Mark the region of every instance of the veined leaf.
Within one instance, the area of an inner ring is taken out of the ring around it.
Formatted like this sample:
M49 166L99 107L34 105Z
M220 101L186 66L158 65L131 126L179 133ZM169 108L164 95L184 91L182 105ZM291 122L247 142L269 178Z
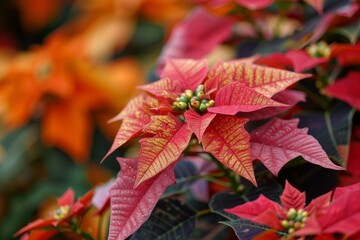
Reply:
M258 110L267 107L286 106L285 104L279 103L267 97L248 87L244 84L239 82L232 82L227 85L221 89L217 94L215 101L215 106L207 110L210 112L221 114L234 115L238 112L250 112Z
M139 239L140 240L148 239L157 240L162 240L169 239L167 240L178 239L188 239L192 233L195 227L196 219L196 212L195 212L185 205L182 205L179 201L168 199L164 199L159 202L156 206L153 212L150 217L141 227L130 239L133 240Z
M237 113L237 116L250 119L251 120L262 120L276 115L284 112L288 110L295 105L300 102L305 102L306 95L303 92L291 90L287 90L280 92L273 96L272 99L278 102L289 105L287 106L274 107L264 108L257 111L251 112L245 113L247 112L241 112Z
M172 194L181 193L189 189L189 186L197 180L192 179L191 176L193 176L197 174L197 170L195 166L192 162L191 162L184 159L182 160L176 164L174 171L176 179L176 183L168 187L162 197L166 197L172 195Z
M192 133L189 129L188 126L171 114L158 116L153 116L151 122L142 130L146 133L155 134L155 136L148 138L144 138L140 140L141 148L139 155L139 162L136 186L142 182L156 175L178 159L185 148L188 146Z
M301 155L306 160L310 162L330 169L339 170L343 170L343 168L332 163L318 141L310 135L307 134L307 129L298 129L297 127L299 119L283 120L275 118L270 121L259 128L251 132L251 154L253 160L258 159L275 175L277 175L281 168L289 161Z
M201 115L190 109L184 113L184 116L187 122L189 127L194 133L197 137L199 142L201 142L204 133L207 128L216 115L217 114L211 113L209 112L203 115Z
M208 127L203 136L203 144L204 150L210 153L219 161L239 175L244 177L249 180L256 186L256 181L252 164L250 157L249 135L244 128L245 123L249 120L233 116L217 115L212 122L212 124Z
M151 121L151 116L154 114L144 105L135 105L135 104L131 106L131 113L129 108L129 113L124 113L123 120L121 125L116 135L112 145L110 149L103 159L103 160L107 158L110 154L127 142L142 133L142 129ZM129 103L132 104L134 103Z
M309 133L317 139L320 143L322 147L326 152L329 156L332 159L342 166L346 167L346 162L348 157L348 153L350 137L350 133L352 124L352 117L355 112L355 110L348 105L344 103L335 106L331 111L323 112L303 113L299 116L300 120L299 127L309 127Z
M235 81L243 83L248 87L252 88L258 92L268 97L271 97L275 94L283 90L294 83L304 78L307 78L311 76L310 74L302 74L273 68L265 67L253 64L248 63L230 62L225 62L221 64L218 64L214 67L209 70L208 77L211 78L217 78L219 82L219 88L223 87L230 83Z
M156 204L167 187L175 182L175 178L173 173L174 165L171 166L157 176L142 183L136 189L134 186L136 178L138 159L122 158L117 158L121 166L121 172L120 177L117 178L110 190L111 212L109 235L109 240L120 240L125 239L133 233L147 220Z
M169 78L175 82L179 82L183 90L189 89L195 91L197 87L201 84L207 74L208 68L208 64L206 59L201 60L181 59L168 59L161 75L162 78Z
M283 193L280 197L281 203L286 209L290 209L292 207L296 209L303 209L305 205L306 195L305 197L305 192L301 192L286 181L285 186Z
M166 77L155 82L140 86L139 88L158 97L161 97L175 99L181 91L182 86L181 85L178 81L175 81L167 77Z
M122 120L130 115L140 107L142 106L146 96L142 94L139 95L131 99L121 112L116 116L113 118L109 120L109 122L113 122Z

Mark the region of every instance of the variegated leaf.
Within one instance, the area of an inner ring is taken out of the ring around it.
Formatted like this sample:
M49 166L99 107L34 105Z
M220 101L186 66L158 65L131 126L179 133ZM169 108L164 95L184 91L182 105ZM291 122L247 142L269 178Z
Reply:
M136 189L134 186L136 178L138 159L124 158L117 158L121 166L121 172L120 177L117 178L110 190L111 214L110 221L109 240L121 240L125 239L133 233L147 220L156 204L167 187L175 182L175 177L173 171L174 165L169 166L167 169L157 176L142 183Z
M155 82L140 86L139 88L158 97L161 97L175 99L179 94L181 92L182 86L180 83L169 78L164 78Z
M250 139L249 135L244 128L247 119L244 119L233 116L217 115L205 132L203 136L203 144L204 150L210 153L219 161L239 175L244 177L249 180L256 186L256 181L250 155L250 145L249 141Z
M130 100L123 110L116 116L113 118L109 120L109 122L113 122L122 120L133 113L137 109L143 105L144 100L146 97L145 95L141 94L137 96Z
M110 149L103 159L105 159L112 153L117 149L130 140L136 137L142 133L142 129L151 121L151 116L154 114L144 105L134 105L131 109L132 111L125 114L121 125Z
M288 110L300 102L305 102L306 98L306 94L303 92L291 90L287 90L280 92L273 96L272 99L278 102L280 102L284 104L287 104L287 106L283 106L275 107L264 108L254 112L240 112L236 115L243 118L247 118L251 120L261 120L272 117L276 115L284 112Z
M208 74L208 78L217 78L219 82L219 86L220 88L232 82L237 81L243 83L247 86L268 97L270 97L279 92L287 88L287 87L300 80L311 76L310 74L302 74L273 68L265 67L253 64L248 63L234 62L224 62L224 63L216 65L212 68L210 70Z
M202 141L202 137L205 131L209 125L216 115L217 114L211 113L209 113L209 112L203 115L201 115L190 109L190 110L185 112L184 115L189 127L195 134L200 142Z
M189 89L194 91L203 81L207 73L208 69L208 64L206 59L199 60L183 59L168 59L161 75L162 78L170 78L171 81L178 82L181 84L183 90Z
M286 105L275 101L267 97L248 87L244 84L239 82L232 82L222 88L217 94L215 101L215 106L207 110L210 112L217 113L221 114L234 115L238 112L250 112L258 110L267 107L286 106Z
M299 129L297 127L299 119L285 120L274 118L273 119L257 129L251 132L251 154L253 160L258 159L275 175L277 175L281 168L289 161L301 155L305 160L323 167L336 170L343 170L343 168L332 163L318 141L312 136L307 134L307 128Z
M156 135L148 138L144 138L140 140L141 148L139 155L139 164L136 182L136 186L142 182L156 175L165 169L179 158L184 149L188 146L192 133L188 127L188 126L171 114L158 116L153 116L151 122L144 128L144 132Z

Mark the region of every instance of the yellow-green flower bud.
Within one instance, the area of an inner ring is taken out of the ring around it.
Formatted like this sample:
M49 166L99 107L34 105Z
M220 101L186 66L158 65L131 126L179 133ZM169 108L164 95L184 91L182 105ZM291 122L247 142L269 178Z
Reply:
M180 101L178 104L178 108L182 110L186 110L188 107L187 103Z
M207 108L205 103L201 103L199 107L199 109L201 112L205 112L207 109Z
M200 101L196 100L191 100L190 104L193 108L198 109L200 105Z
M191 90L187 89L187 91L186 89L184 93L187 98L187 99L191 99L193 96L193 92Z
M288 221L287 220L283 220L282 219L281 224L284 228L289 228L290 226Z
M187 103L188 101L187 97L185 95L181 95L180 98L180 100L178 101L182 102Z
M213 107L215 103L215 101L213 100L209 100L207 104L206 103L207 108Z

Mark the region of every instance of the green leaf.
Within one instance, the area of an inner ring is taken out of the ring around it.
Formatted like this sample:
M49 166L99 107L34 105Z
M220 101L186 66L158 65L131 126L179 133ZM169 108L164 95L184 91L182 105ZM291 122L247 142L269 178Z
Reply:
M38 140L37 133L37 129L32 125L28 125L15 131L11 132L2 139L0 143L1 148L3 148L4 154L3 158L0 162L0 188L4 187L11 179L19 175L24 173L29 166L31 161L36 157L40 150L36 144Z
M256 187L251 184L246 184L245 189L249 190L245 194L241 195L237 195L230 193L223 192L215 194L212 198L209 204L211 211L220 215L228 219L232 220L239 219L234 215L230 214L224 211L224 209L228 209L245 203L253 200L257 199L261 194L274 201L279 202L279 197L283 191L282 187L276 182L272 180L268 180L263 184L259 185L259 187Z
M174 172L175 174L176 179L176 183L168 187L162 197L164 198L171 195L175 194L182 193L188 190L189 186L193 184L196 180L191 176L197 175L197 170L195 166L192 162L186 160L182 160L176 164Z
M131 240L142 239L163 240L167 239L171 240L176 239L180 240L183 239L188 239L192 233L195 227L196 213L185 205L181 205L179 201L169 199L165 199L160 201L155 208L149 219L145 222L137 232L132 235Z
M317 139L320 143L322 147L331 159L345 168L348 156L349 146L350 134L352 123L352 118L355 112L353 108L348 105L344 103L340 103L331 110L326 112L318 112L304 113L299 115L300 120L299 127L308 127L309 131L308 133Z

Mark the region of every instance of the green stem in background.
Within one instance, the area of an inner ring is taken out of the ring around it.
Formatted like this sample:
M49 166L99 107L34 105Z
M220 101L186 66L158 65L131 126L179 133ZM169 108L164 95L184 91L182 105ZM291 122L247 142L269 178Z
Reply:
M73 232L81 236L85 240L96 240L87 232L86 232L82 229L81 228L79 223L77 219L76 218L72 218L70 222L70 226L72 231Z

